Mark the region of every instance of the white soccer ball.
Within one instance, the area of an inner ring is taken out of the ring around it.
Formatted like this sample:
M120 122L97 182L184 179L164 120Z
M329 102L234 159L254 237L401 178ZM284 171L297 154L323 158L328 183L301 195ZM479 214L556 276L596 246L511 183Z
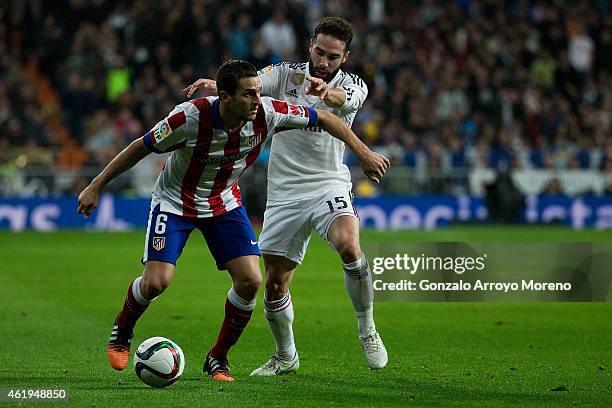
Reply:
M146 384L152 387L159 388L169 386L178 380L184 371L185 361L184 355L180 347L173 341L167 338L158 336L150 338L142 342L138 347L134 355L134 366L137 376Z

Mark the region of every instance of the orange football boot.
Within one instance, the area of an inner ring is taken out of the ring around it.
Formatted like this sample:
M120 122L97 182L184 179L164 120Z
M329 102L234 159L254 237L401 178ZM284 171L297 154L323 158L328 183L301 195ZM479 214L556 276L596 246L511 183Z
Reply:
M228 364L227 358L218 358L212 357L209 352L205 360L204 367L203 371L211 376L213 380L217 381L226 382L233 382L235 381L231 374Z
M128 363L130 351L130 346L133 335L132 333L127 334L121 333L117 325L115 324L108 342L107 351L107 357L112 367L117 370L121 370L125 369Z

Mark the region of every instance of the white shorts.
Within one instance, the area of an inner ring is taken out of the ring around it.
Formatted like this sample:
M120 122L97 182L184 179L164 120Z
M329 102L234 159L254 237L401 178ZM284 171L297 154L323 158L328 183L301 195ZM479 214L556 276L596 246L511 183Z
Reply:
M352 195L348 189L340 189L327 192L323 195L315 198L288 202L278 202L268 201L265 212L263 228L259 238L259 245L262 254L276 255L281 256L301 264L306 252L313 227L322 238L328 241L327 232L332 221L339 216L352 216L358 219L357 214L353 206Z

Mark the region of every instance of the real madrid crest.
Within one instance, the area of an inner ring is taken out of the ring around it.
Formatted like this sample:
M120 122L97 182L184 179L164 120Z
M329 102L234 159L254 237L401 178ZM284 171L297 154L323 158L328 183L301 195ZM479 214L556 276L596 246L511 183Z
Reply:
M304 81L305 77L305 74L301 73L294 73L292 76L291 81L293 85L297 86L301 85Z

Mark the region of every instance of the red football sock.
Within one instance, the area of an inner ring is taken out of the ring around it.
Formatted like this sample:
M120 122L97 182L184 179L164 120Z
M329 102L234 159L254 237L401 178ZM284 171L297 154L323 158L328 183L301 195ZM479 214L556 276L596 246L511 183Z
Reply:
M148 307L148 304L141 304L136 301L133 292L133 281L129 286L122 310L117 316L116 323L121 331L127 330L132 331L137 321Z
M226 299L225 306L225 316L216 342L210 352L211 355L216 358L226 358L230 348L236 343L244 330L250 319L253 311L245 311L238 308L229 301L229 299Z

